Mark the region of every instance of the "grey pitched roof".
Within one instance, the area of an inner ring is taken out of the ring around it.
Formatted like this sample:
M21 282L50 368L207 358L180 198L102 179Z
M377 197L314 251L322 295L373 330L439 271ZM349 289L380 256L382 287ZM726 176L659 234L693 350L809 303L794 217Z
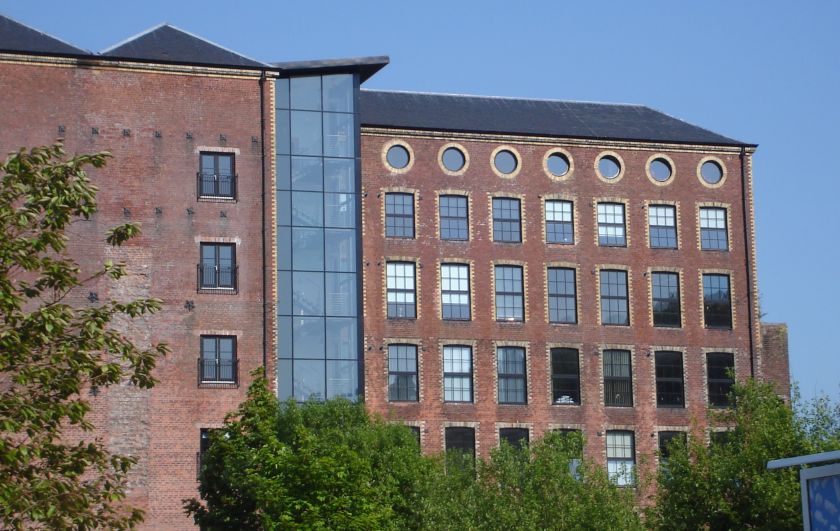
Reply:
M0 51L53 54L62 55L86 55L91 52L83 50L7 17L0 15Z
M265 68L269 65L251 59L197 36L168 24L162 24L102 51L101 55L107 57L141 60L225 66Z
M720 135L644 106L636 105L614 104L439 94L361 90L360 116L362 125L411 129L549 136L677 143L749 146L753 145Z
M291 74L302 74L306 73L319 74L327 74L332 72L351 71L356 71L360 73L361 83L365 81L389 63L390 60L388 56L371 56L369 57L359 57L336 59L312 60L279 62L269 63L275 67L281 69L285 72Z

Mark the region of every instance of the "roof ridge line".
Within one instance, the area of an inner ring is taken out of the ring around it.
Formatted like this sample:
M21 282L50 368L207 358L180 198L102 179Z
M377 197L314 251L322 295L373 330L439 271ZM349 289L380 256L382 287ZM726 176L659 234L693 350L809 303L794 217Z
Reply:
M149 28L120 41L113 45L98 52L99 55L103 55L113 50L154 31L168 25L168 23L164 22Z
M231 53L257 63L265 67L272 67L269 64L245 55L237 51L233 50L215 42L174 25L166 23L166 25L181 32L200 40Z
M29 25L14 18L0 13L0 17L3 17L40 34L60 42L75 49L92 54L93 52L64 40L61 38L45 32Z
M421 91L399 90L369 89L365 88L361 91L369 92L411 94L437 96L443 96L505 100L531 101L538 102L565 103L576 103L631 107L650 108L643 104L606 102L579 100L569 100L545 98L510 97L504 96L482 95L458 93L434 92Z

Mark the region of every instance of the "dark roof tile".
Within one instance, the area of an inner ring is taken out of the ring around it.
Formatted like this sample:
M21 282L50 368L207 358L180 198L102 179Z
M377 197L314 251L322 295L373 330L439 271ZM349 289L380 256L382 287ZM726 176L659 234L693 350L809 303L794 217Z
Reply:
M87 55L91 52L80 49L45 33L41 32L7 17L0 15L0 51L53 54L62 55Z
M362 90L361 94L360 113L362 125L413 129L567 137L721 145L752 145L720 135L647 107L636 105L521 99L476 96Z

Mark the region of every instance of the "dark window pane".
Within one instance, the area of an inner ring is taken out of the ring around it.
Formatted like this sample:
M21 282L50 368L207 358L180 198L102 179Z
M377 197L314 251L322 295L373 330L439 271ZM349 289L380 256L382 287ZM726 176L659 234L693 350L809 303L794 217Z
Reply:
M293 364L294 396L297 401L305 401L310 399L317 400L324 400L326 394L325 391L325 365L323 360L300 360L294 359Z
M597 206L597 213L599 245L604 246L626 246L625 207L622 203L599 203Z
M351 113L354 111L354 86L352 74L337 74L333 75L326 75L322 77L323 95L323 111Z
M322 155L322 114L319 112L297 111L291 111L291 155L305 155L318 156Z
M329 317L326 320L326 354L327 358L336 359L358 359L358 342L357 335L358 323L356 319L351 318Z
M497 242L521 242L521 223L520 202L518 199L506 198L494 198L492 203L493 207L493 240Z
M445 443L446 451L457 451L462 452L474 457L475 453L475 436L474 429L469 427L445 427Z
M676 215L676 211L675 207L668 205L651 205L648 212L649 216L649 224L650 244L651 248L666 248L677 249Z
M660 351L655 353L656 393L658 407L685 407L682 353L669 351Z
M570 268L548 268L548 287L549 321L553 323L577 323L576 306L576 293L575 270Z
M529 430L526 428L500 428L499 432L500 444L507 444L517 449L522 449L528 446L529 440Z
M701 250L728 250L728 237L726 209L720 208L712 208L702 207L700 213Z
M598 160L598 169L601 176L607 179L613 179L619 176L621 169L621 167L619 162L614 156L607 155Z
M324 236L323 229L317 228L306 228L296 227L292 229L292 249L293 265L294 269L299 270L318 271L323 270L324 264Z
M465 158L463 153L458 149L454 147L450 147L443 151L442 159L442 163L447 170L454 172L460 171L465 166Z
M551 174L558 177L564 176L569 170L570 165L566 156L561 153L552 153L547 159L547 166Z
M625 350L603 350L604 390L605 406L633 407L633 393L630 352Z
M335 113L323 113L324 129L324 144L323 142L324 155L328 157L353 157L355 153L354 115L350 114Z
M496 319L502 321L524 321L523 290L523 283L522 268L518 266L495 266L495 297Z
M468 225L468 209L467 198L462 196L440 196L439 203L440 231L440 238L443 240L468 240L469 236Z
M293 190L316 191L322 190L323 186L323 165L321 157L291 157L291 187Z
M601 270L600 276L601 323L605 325L629 325L628 297L627 282L627 272L619 270Z
M494 164L498 171L503 174L512 174L516 169L518 164L515 155L509 151L505 150L501 150L495 155Z
M386 159L389 165L396 169L402 169L408 166L410 159L409 151L403 146L399 145L393 145L388 150L386 154Z
M293 305L294 315L303 316L324 316L324 274L320 272L293 272Z
M721 407L726 407L730 405L729 394L734 384L734 379L731 371L734 370L734 355L731 353L707 353L707 375L709 403L714 406Z
M660 431L658 435L658 442L660 458L660 463L664 463L670 455L672 446L679 444L685 446L687 439L687 435L685 432L677 431Z
M324 319L319 317L294 317L292 323L293 345L294 357L300 359L323 359L325 355Z
M291 221L293 226L312 226L323 227L323 194L315 192L292 192L291 196L292 208L292 212Z
M386 237L405 238L414 238L414 198L413 194L399 193L387 193L385 196L385 227Z
M707 161L702 164L701 169L701 176L705 182L713 185L719 183L723 176L723 171L720 165L713 161Z
M665 182L669 180L672 174L672 170L670 164L666 159L659 158L652 161L650 165L650 172L653 179L659 182Z
M731 297L729 285L729 276L720 274L703 274L703 280L704 302L704 317L706 328L725 328L729 329L732 327L731 304Z
M355 161L351 159L326 158L324 161L324 190L330 192L339 192L352 193L356 191L355 180Z
M651 274L652 290L653 321L655 326L676 327L681 327L681 313L679 287L679 277L677 273L671 273L655 272Z
M356 231L352 229L325 229L325 266L327 271L342 272L352 272L356 271ZM278 249L278 260L280 258Z
M417 357L417 349L415 345L393 344L388 346L389 362L389 401L418 401Z
M521 347L498 347L497 352L498 392L498 400L500 404L527 404L527 394L525 349Z
M321 76L310 76L308 77L296 77L290 79L290 100L292 109L313 110L321 110Z
M577 350L569 348L551 348L553 404L581 404L580 389L579 355Z

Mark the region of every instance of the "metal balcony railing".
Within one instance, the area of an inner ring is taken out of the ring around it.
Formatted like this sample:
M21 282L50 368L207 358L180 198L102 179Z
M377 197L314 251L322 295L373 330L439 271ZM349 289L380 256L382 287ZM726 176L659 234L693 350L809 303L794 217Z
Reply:
M200 198L211 198L236 199L238 175L218 174L197 172L197 196Z
M199 386L238 386L238 361L236 358L230 359L208 358L197 358L197 366L198 382Z
M238 293L238 266L229 266L207 265L197 264L197 291L200 292Z

